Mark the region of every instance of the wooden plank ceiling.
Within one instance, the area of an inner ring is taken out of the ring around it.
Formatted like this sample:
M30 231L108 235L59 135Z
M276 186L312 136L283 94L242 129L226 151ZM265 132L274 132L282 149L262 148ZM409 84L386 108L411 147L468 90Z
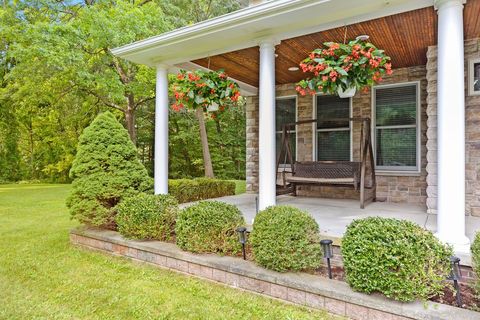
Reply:
M437 14L433 7L430 7L381 18L343 27L328 30L285 40L276 48L277 57L276 62L276 78L277 84L281 84L297 82L306 76L300 71L288 71L289 67L296 66L314 49L320 47L322 43L330 41L343 42L345 31L347 32L347 41L365 33L370 36L370 41L380 48L384 49L392 59L393 68L399 68L426 64L426 53L428 46L436 45ZM224 69L230 77L258 87L259 53L258 47L253 47L193 61L195 63L214 70ZM465 39L480 38L480 0L468 0L464 10L465 32Z

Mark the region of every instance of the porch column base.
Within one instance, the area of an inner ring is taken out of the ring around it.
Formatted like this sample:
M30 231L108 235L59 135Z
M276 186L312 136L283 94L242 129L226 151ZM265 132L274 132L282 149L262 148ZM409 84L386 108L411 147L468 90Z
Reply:
M468 237L461 235L457 237L452 237L452 235L448 234L441 234L437 232L435 235L438 239L445 243L452 245L455 253L460 253L465 254L470 252L470 245L471 243Z

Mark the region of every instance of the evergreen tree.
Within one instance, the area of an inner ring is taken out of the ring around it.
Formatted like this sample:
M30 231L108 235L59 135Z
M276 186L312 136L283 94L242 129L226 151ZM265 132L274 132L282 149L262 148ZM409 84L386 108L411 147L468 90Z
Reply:
M90 126L86 128L80 137L76 156L69 175L73 180L71 193L67 200L67 205L73 218L85 224L112 229L116 229L115 218L117 204L124 198L145 190L151 186L151 181L144 166L140 163L137 157L137 151L126 130L110 112L104 112L96 117Z

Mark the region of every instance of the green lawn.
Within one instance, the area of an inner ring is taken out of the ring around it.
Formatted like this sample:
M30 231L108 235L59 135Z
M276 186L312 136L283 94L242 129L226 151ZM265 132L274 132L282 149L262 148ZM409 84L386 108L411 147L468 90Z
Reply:
M70 220L63 202L69 190L69 185L0 185L0 319L279 319L332 319L328 315L226 287L191 277L91 251L73 247L69 244L68 231L78 224Z

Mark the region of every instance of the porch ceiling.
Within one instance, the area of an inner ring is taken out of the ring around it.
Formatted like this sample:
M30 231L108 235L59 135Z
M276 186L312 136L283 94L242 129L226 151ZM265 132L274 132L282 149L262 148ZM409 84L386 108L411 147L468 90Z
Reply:
M436 45L437 15L433 7L429 7L384 17L347 26L347 40L362 34L368 34L371 41L381 48L385 49L386 53L391 56L394 68L399 68L426 64L426 53L428 46ZM319 47L323 42L333 41L342 42L344 37L345 30L344 26L332 29L301 36L284 40L276 48L277 57L276 62L276 84L294 83L305 77L301 71L292 72L288 71L289 67L295 66L314 49ZM259 74L259 51L257 46L192 61L194 63L212 69L225 69L229 76L248 84L257 87ZM465 39L480 37L480 0L468 0L465 6L464 15L464 21Z

